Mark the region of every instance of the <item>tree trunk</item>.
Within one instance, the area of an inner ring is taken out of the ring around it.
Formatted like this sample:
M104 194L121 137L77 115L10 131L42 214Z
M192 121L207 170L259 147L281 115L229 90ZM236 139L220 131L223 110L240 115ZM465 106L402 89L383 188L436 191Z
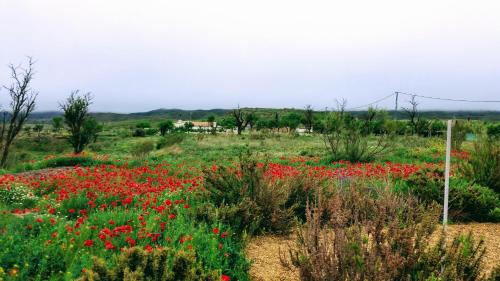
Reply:
M5 168L6 163L7 161L9 150L10 145L11 143L7 141L3 147L2 157L0 161L0 167Z

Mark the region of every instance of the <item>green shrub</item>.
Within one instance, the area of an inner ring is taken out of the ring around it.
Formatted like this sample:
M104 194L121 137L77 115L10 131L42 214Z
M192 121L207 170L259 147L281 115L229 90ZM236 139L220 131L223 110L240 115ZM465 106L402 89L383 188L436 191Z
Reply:
M494 210L500 207L500 199L497 193L489 188L458 178L452 177L450 180L449 203L449 212L451 220L464 221L490 221L497 222L500 218ZM444 182L442 170L436 169L425 169L409 177L405 182L408 191L425 203L430 203L435 202L439 204L443 204L444 198Z
M487 132L488 136L493 137L500 137L500 122L499 122L495 124L491 124L487 126Z
M323 139L332 160L347 160L353 162L366 162L374 160L375 158L388 150L393 142L393 136L389 125L385 126L382 134L374 139L371 139L364 126L364 122L356 118L340 112L333 112L327 116L325 123L325 128L323 134Z
M149 128L145 130L146 137L147 136L153 136L158 134L159 130L155 128Z
M469 122L464 121L460 120L456 120L453 125L452 128L452 148L456 150L461 150L462 143L466 140L466 138L467 134L472 132L472 129Z
M94 264L92 268L85 271L79 281L116 281L125 280L148 281L177 281L183 280L216 281L220 280L220 273L214 270L205 269L196 259L193 252L178 251L168 248L156 249L149 253L137 247L132 248L124 249L118 258L115 266L110 269L106 266L106 262L99 258L94 258Z
M146 157L150 152L154 150L154 142L150 140L146 140L138 143L133 147L131 152L134 157L140 158L142 159Z
M132 135L134 137L145 137L146 135L146 131L143 129L141 128L139 128L135 130Z
M437 277L441 280L483 280L481 272L483 259L485 254L485 250L484 241L480 240L476 242L471 233L464 235L460 234L454 237L451 244L447 245L445 241L446 235L443 231L440 236L439 242L424 253L412 271L415 280L427 280L431 277Z
M460 172L468 179L474 182L488 187L500 194L500 140L481 136L474 144L473 149L468 160L460 165Z
M151 128L151 124L148 122L141 122L136 124L136 128L141 129Z
M156 145L156 149L161 149L167 147L169 147L182 142L185 138L185 134L181 133L176 133L172 134L168 134L161 138Z
M220 166L216 169L207 169L204 173L204 182L205 188L208 192L209 200L214 204L215 209L205 205L208 211L216 213L215 217L220 219L240 233L246 232L250 234L263 233L288 233L293 225L294 221L294 210L297 206L291 197L294 188L301 188L291 184L294 182L276 182L264 176L266 165L259 167L257 162L252 158L249 152L240 155L240 165L235 169Z

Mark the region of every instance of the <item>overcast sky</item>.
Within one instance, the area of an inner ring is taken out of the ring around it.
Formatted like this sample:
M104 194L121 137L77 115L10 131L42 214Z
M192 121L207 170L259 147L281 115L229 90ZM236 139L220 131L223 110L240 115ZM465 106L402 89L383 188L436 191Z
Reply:
M316 108L333 107L336 99L347 98L349 107L360 106L397 91L402 91L437 97L500 100L500 1L423 0L415 1L394 0L364 1L220 0L157 0L130 1L124 0L0 0L0 84L9 84L8 63L22 63L28 54L37 60L34 88L39 91L38 110L51 110L74 89L92 92L95 98L93 111L134 112L163 108L198 109L244 107L304 107L307 103ZM453 103L418 99L423 109L500 109L500 104ZM383 108L394 108L394 98L378 104ZM3 89L0 93L0 103L5 107L7 92ZM405 106L407 98L403 97L400 105Z

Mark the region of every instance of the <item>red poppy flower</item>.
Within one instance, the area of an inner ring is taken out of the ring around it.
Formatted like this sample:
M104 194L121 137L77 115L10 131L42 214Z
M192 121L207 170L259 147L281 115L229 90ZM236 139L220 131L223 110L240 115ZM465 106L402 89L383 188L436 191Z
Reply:
M108 240L106 240L105 243L105 248L108 250L114 249L116 247Z
M212 230L214 234L219 234L219 229L217 228L213 228Z
M94 245L94 241L92 240L87 240L84 242L84 246L88 247L92 247Z
M134 247L136 243L137 242L133 239L129 237L127 237L126 240L130 246L130 247Z
M226 275L222 275L221 277L221 281L229 281L232 279L230 277Z

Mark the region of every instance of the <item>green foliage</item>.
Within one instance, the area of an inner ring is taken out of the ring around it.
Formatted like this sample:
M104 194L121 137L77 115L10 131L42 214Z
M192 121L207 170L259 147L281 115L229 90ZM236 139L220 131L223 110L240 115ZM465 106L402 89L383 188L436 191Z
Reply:
M40 134L43 130L44 129L44 125L42 124L37 124L33 127L33 131L37 133L38 136L40 136Z
M456 120L453 125L452 128L452 149L459 150L461 150L462 143L466 140L466 135L472 131L472 129L469 122L461 120Z
M440 236L439 242L424 253L413 270L414 280L428 280L432 277L436 277L440 280L482 280L481 268L485 252L484 240L476 241L470 232L468 235L460 234L454 237L452 243L447 245L445 239L447 235L443 232Z
M164 148L169 147L182 142L185 138L185 134L181 133L173 133L175 134L170 134L166 135L160 139L156 145L156 149L160 149Z
M191 122L187 122L184 124L184 128L183 129L187 132L193 131L192 130L194 126L195 125Z
M293 131L298 128L302 121L302 118L298 113L292 112L285 115L281 118L280 123L281 127L286 127Z
M476 142L474 142L473 149L468 160L460 164L460 172L469 180L488 187L500 194L500 140L490 137L480 136Z
M166 133L174 130L174 124L172 120L166 120L168 121L161 122L159 126L159 128L161 136L165 136Z
M63 127L64 118L61 116L57 116L52 118L52 127L54 132L59 132Z
M145 135L148 136L154 136L158 134L159 130L155 128L149 128L145 130Z
M296 206L292 200L297 199L291 197L293 188L302 188L296 186L292 187L289 183L274 182L264 176L265 166L259 168L256 161L251 156L248 152L240 155L240 166L236 169L222 167L206 170L204 180L205 187L209 193L209 200L214 204L216 209L207 210L217 218L220 218L223 222L231 226L240 233L246 232L250 234L265 233L288 233L293 225L294 219L294 210ZM208 211L202 208L201 212Z
M500 137L500 123L496 122L498 123L489 124L487 127L487 132L488 136L492 137L496 137L496 138Z
M135 130L132 135L134 137L145 137L146 135L146 131L143 129L139 128Z
M70 134L69 141L72 145L76 154L81 153L88 144L95 141L99 132L102 131L102 126L99 125L95 119L89 116L89 107L91 103L91 98L90 94L82 95L78 95L78 91L74 91L68 98L65 103L61 104L61 108L64 112L64 120L69 129Z
M141 122L136 124L136 128L141 129L151 128L151 124L148 122Z
M153 151L155 146L154 142L150 140L147 140L139 142L133 147L131 152L133 156L138 158L143 159Z
M370 130L366 130L366 123L354 117L348 115L342 112L331 112L325 121L325 127L323 135L323 139L332 159L337 160L343 159L353 162L360 162L371 161L376 157L389 149L392 142L392 134L389 134L389 126L384 126L385 133L374 140L376 141L370 144Z
M108 160L103 160L95 159L89 156L79 155L75 155L73 156L59 156L43 160L33 164L30 163L17 166L16 171L19 172L49 168L66 167L80 166L83 167L94 166L106 164L116 164L116 162Z
M156 249L150 253L137 247L124 249L118 258L115 266L110 269L106 266L106 262L99 258L95 257L93 265L91 269L85 271L78 281L118 281L125 280L148 281L177 281L186 280L193 281L197 280L202 281L216 281L220 280L220 275L217 271L204 268L196 259L196 256L191 252L179 251L169 248Z
M482 186L477 184L473 184L459 178L451 178L450 182L449 201L449 212L451 220L460 221L486 221L499 222L500 218L494 210L500 207L500 199L497 193L487 187ZM439 170L425 169L413 175L405 181L408 191L424 202L429 203L435 202L441 205L444 200L443 189L444 185L443 172Z

